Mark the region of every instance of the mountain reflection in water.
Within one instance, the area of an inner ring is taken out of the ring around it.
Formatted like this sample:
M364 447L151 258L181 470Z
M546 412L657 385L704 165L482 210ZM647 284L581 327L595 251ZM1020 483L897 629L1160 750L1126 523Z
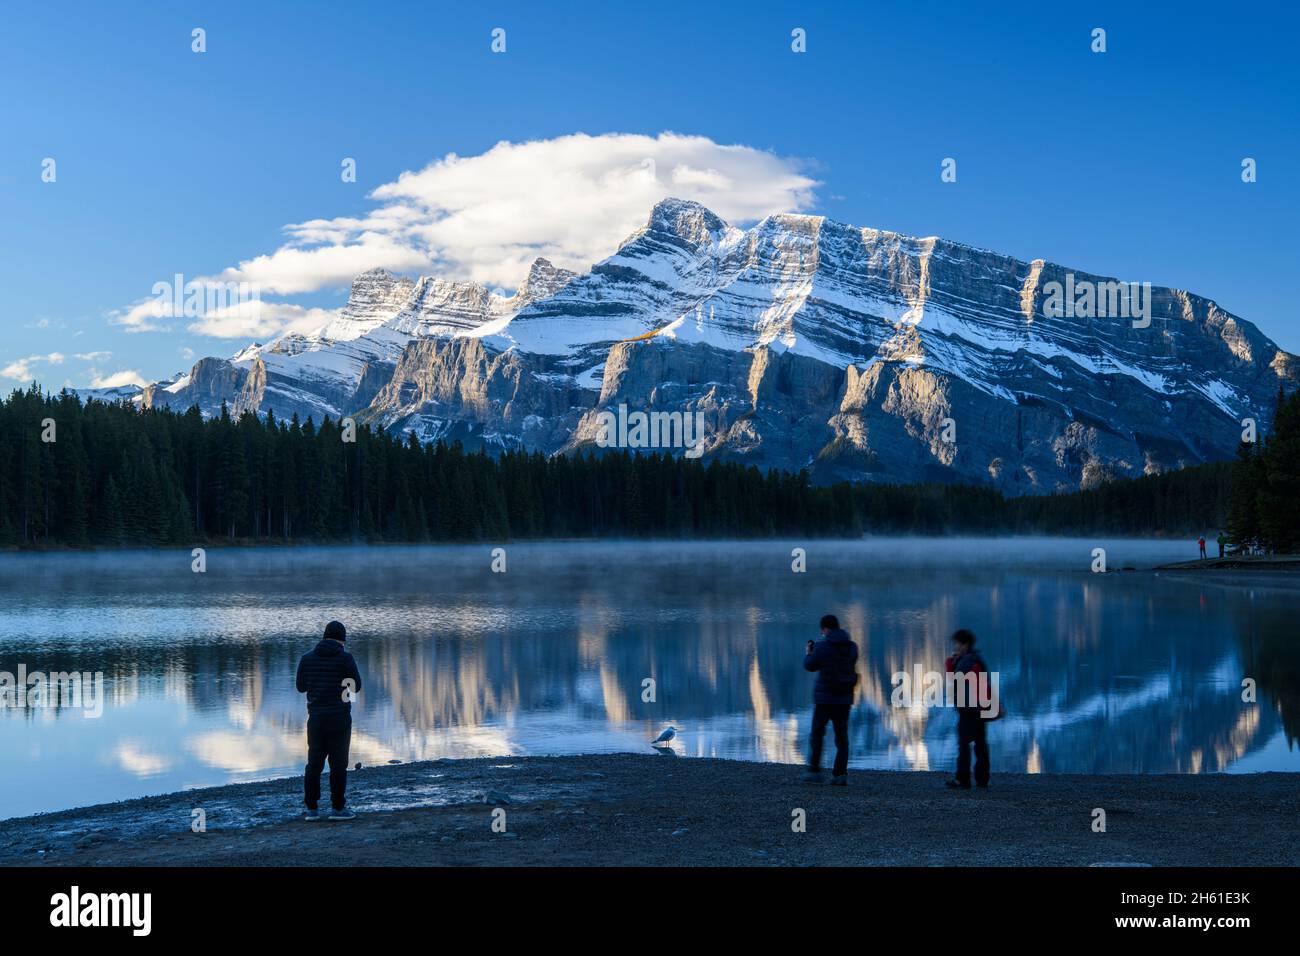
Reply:
M1092 548L1107 547L1109 566L1143 568L1188 557L1189 543L1049 539L870 539L858 542L563 543L507 545L507 573L490 571L491 545L416 548L210 549L206 574L192 573L188 551L3 556L0 563L0 670L104 672L103 717L90 720L74 707L0 710L0 758L7 770L0 817L191 787L298 773L304 760L304 703L292 686L296 663L332 617L345 622L366 686L354 710L353 759L364 763L497 754L649 752L648 741L670 723L680 730L673 747L682 754L798 763L804 754L813 681L800 664L822 613L835 613L862 649L860 694L851 719L852 767L947 770L955 757L951 711L891 707L891 674L941 668L950 633L960 625L975 630L990 668L998 672L1005 716L990 732L994 772L1186 772L1300 770L1300 667L1286 645L1300 616L1300 587L1288 577L1089 571ZM790 570L794 547L807 549L807 573ZM1242 702L1243 678L1257 681L1258 703ZM654 679L655 701L642 701L645 679Z

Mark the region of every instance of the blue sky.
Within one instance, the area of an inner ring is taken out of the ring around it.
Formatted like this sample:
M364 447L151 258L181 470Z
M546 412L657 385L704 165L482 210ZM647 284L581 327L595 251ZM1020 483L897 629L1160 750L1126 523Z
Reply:
M5 291L0 388L33 377L52 388L135 374L151 381L188 367L192 356L233 354L249 338L179 319L134 332L121 316L174 274L208 277L293 244L288 224L364 219L385 206L371 191L448 156L479 157L503 140L515 144L589 134L582 162L626 163L600 152L628 142L604 134L683 135L698 170L735 158L720 146L750 146L731 178L748 192L718 199L735 212L774 202L860 225L958 240L1025 258L1041 257L1087 271L1189 289L1248 319L1290 351L1300 351L1300 317L1292 300L1300 203L1296 13L1255 4L1232 16L1209 4L775 4L696 4L92 3L10 9L0 37L0 276ZM426 237L433 270L503 284L545 221L547 196L563 204L564 151L556 146L535 169L534 181L489 205L474 205L501 167L479 161L430 178L415 204L455 191L456 216ZM322 272L266 297L305 310L301 322L342 303L346 284ZM588 205L552 251L586 254L622 225L623 207L598 218ZM514 208L527 224L498 231L486 251L464 235L469 224ZM940 161L957 159L957 183L940 182ZM1106 28L1107 53L1090 52L1092 28ZM1241 182L1242 158L1258 160L1258 182ZM807 53L791 52L791 29L807 30ZM357 160L357 182L340 181L344 157ZM506 29L506 53L489 49L495 27ZM207 52L190 50L195 27L206 29ZM46 157L56 159L56 182L40 179ZM529 163L531 153L507 152L501 160Z

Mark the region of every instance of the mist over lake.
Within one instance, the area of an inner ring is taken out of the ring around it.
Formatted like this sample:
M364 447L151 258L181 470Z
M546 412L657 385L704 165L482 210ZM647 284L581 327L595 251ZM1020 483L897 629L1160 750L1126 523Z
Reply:
M790 541L611 543L571 542L506 545L506 573L492 572L492 546L208 550L206 573L193 573L189 550L0 556L0 671L103 673L102 716L69 707L0 708L0 818L212 784L301 773L306 707L294 688L294 667L331 619L343 620L365 687L353 710L352 760L364 763L485 755L641 752L666 725L679 728L674 753L799 763L805 756L813 677L802 670L804 647L823 613L835 613L862 650L860 690L850 725L854 768L950 769L955 748L950 710L891 707L891 674L942 668L952 630L971 628L999 682L1005 717L990 729L993 772L1188 773L1300 770L1295 741L1300 702L1286 643L1300 614L1300 587L1286 575L1142 571L1195 556L1193 542L1080 539L872 539L857 541ZM1108 567L1141 570L1091 574L1093 548L1105 547ZM793 547L807 550L807 572L791 572ZM1242 701L1242 679L1258 681L1257 703ZM654 680L655 701L642 700L645 679Z

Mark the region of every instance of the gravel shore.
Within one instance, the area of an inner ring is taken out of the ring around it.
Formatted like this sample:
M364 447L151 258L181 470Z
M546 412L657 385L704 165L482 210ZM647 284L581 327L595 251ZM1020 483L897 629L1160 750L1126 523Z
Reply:
M300 777L203 789L0 822L0 865L268 866L295 865L759 865L1067 865L1300 865L1300 774L1115 776L997 775L989 791L947 791L942 773L854 771L847 789L803 784L796 766L666 756L598 755L594 756L488 758L365 768L349 775L349 800L360 815L356 821L305 823L300 818ZM1093 832L1094 808L1106 811L1106 832ZM800 809L807 821L804 833L792 828ZM191 830L200 810L207 830ZM493 832L493 820L504 821L505 832Z

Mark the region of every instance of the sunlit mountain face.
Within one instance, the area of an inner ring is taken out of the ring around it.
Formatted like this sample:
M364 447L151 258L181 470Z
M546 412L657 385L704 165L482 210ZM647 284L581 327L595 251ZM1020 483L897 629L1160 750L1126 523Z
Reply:
M703 456L792 471L808 468L815 481L980 482L1014 495L1094 487L1113 476L1135 477L1233 457L1245 416L1268 428L1279 386L1300 383L1300 359L1209 298L1165 286L1131 290L1127 284L1040 259L1026 261L934 237L910 237L809 215L773 214L742 230L696 202L669 198L649 209L645 224L580 275L538 258L513 296L502 296L477 283L425 276L415 280L377 268L355 277L347 304L321 328L246 345L231 357L205 356L177 378L133 390L84 389L82 395L187 411L273 414L281 420L348 416L427 441L461 441L470 448L559 452L598 448L602 416L620 407L702 416L709 423L699 447ZM948 421L963 424L960 444L943 435Z
M1153 572L1090 574L1091 550L1104 545L1112 565L1145 568L1185 556L1186 544L1081 540L878 539L861 541L507 545L507 571L492 573L490 547L210 551L207 573L191 573L188 552L0 557L0 671L101 673L101 716L80 705L6 707L0 711L0 760L25 785L0 789L0 817L203 785L299 773L303 759L305 706L292 685L296 663L332 617L345 621L366 685L354 712L353 758L364 763L484 755L642 751L665 725L678 727L673 753L795 763L804 758L812 677L801 669L804 645L824 612L836 613L861 648L861 684L851 722L854 768L947 769L954 759L953 713L918 702L896 707L892 692L898 672L941 671L953 629L971 628L999 682L1004 717L991 730L995 772L1182 773L1300 769L1298 674L1288 642L1300 609L1300 588L1271 577L1221 579ZM794 548L806 549L807 571L792 571Z

